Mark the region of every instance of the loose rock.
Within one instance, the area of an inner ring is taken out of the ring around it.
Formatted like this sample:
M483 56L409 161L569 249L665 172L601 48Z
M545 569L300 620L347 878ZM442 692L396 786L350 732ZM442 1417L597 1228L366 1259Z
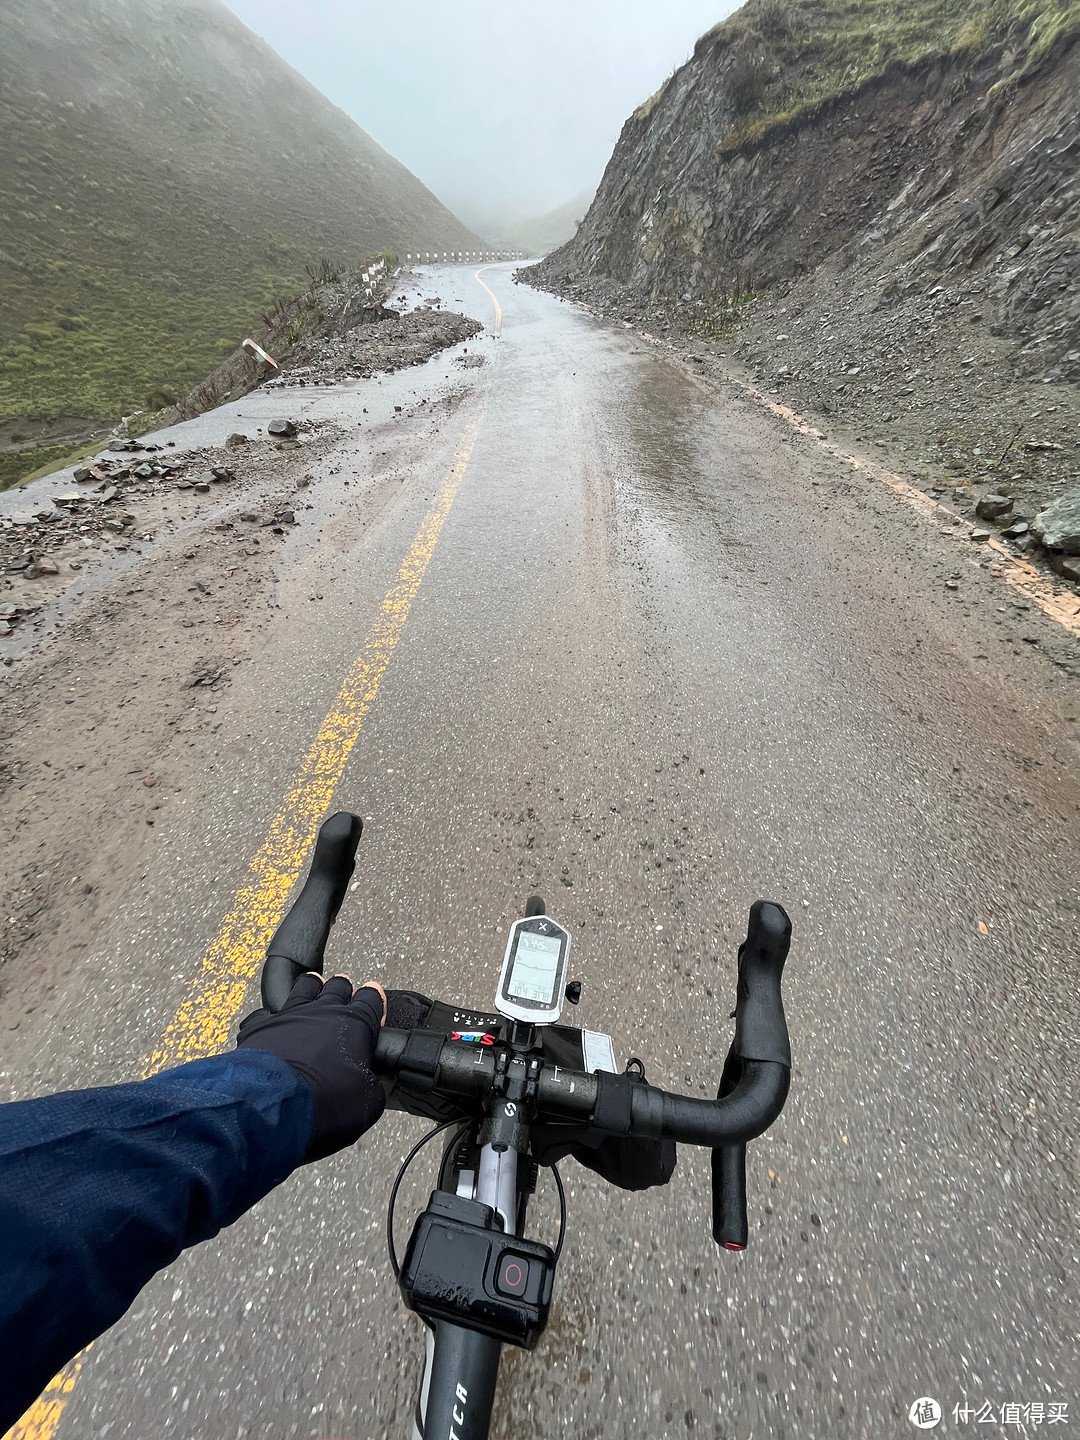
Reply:
M1033 533L1048 550L1058 550L1070 555L1080 555L1080 486L1061 496L1036 516L1032 524Z
M1009 515L1013 508L1015 503L1012 497L999 494L989 494L981 498L976 505L976 513L979 518L986 520L996 520L1001 519Z

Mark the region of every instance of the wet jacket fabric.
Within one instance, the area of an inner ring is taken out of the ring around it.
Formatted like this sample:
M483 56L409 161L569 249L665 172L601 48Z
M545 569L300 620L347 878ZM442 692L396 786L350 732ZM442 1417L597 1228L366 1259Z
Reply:
M187 1247L212 1237L250 1208L301 1164L312 1133L312 1098L307 1085L287 1063L260 1049L245 1049L183 1065L138 1082L0 1105L0 1436L15 1422L64 1364L126 1311L144 1284Z

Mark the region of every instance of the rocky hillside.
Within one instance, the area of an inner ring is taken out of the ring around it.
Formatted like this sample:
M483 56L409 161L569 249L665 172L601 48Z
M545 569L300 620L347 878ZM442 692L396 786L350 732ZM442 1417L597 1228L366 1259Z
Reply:
M236 345L282 292L294 295L319 257L353 265L373 251L477 246L479 242L407 171L215 0L3 0L0 17L0 448L56 437L143 405L149 389L183 392Z
M938 0L753 0L700 40L690 61L626 122L592 208L572 241L529 273L534 282L590 300L600 308L745 362L757 379L800 409L834 416L867 439L908 454L914 477L939 486L949 479L1015 488L1019 510L1045 504L1077 481L1080 359L1080 9L1075 0L959 4Z

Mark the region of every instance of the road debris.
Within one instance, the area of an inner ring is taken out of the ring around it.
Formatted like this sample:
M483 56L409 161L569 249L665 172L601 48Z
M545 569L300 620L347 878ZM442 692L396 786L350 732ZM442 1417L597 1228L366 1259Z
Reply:
M1062 495L1036 516L1032 525L1033 532L1048 550L1058 551L1070 555L1080 555L1080 486Z

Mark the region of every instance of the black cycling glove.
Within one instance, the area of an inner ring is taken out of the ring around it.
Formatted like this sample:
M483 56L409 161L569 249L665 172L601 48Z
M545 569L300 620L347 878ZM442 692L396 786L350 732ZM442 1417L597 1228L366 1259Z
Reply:
M261 1008L242 1020L236 1046L262 1049L287 1062L307 1083L313 1098L313 1131L304 1162L319 1160L355 1142L381 1115L386 1103L385 1092L369 1069L383 1015L383 1000L379 991L368 986L353 993L352 982L338 975L323 983L320 976L308 972L297 979L282 1010L275 1014Z

